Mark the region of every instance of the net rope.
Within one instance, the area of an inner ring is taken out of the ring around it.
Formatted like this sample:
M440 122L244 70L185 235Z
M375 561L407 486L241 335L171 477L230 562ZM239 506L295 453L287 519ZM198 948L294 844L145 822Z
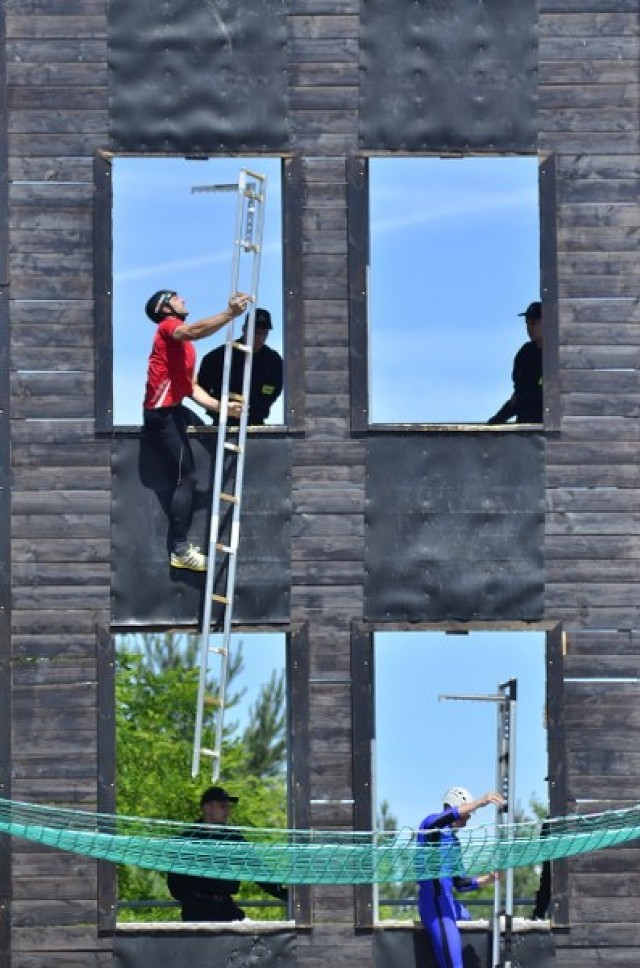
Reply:
M92 858L157 870L229 879L296 884L349 884L390 883L464 874L477 875L508 868L526 866L624 844L640 837L640 804L629 809L501 826L493 824L461 830L458 847L448 848L435 845L418 845L413 830L352 832L189 825L170 821L86 812L0 799L0 832Z

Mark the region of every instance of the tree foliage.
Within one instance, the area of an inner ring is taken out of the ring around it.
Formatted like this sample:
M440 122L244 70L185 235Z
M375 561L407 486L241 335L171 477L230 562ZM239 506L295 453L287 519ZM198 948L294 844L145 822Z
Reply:
M248 757L247 765L250 772L257 776L272 777L281 775L286 765L287 744L286 739L286 697L284 672L273 671L270 680L262 686L257 700L250 710L249 723L243 734L243 741Z
M197 644L185 644L180 636L169 634L139 636L132 651L126 638L118 643L116 678L117 808L118 814L192 822L198 819L200 794L211 782L204 772L197 780L191 780L191 760L199 672L195 660ZM273 676L262 688L251 712L259 717L259 729L251 723L241 736L235 723L226 726L223 744L223 782L240 798L231 822L245 826L286 827L286 781L281 768L286 759L284 689ZM119 871L119 900L170 899L163 874L124 866ZM238 650L229 667L228 704L232 710L238 703L242 694L234 689L234 683L242 669L242 649ZM123 915L124 919L165 920L179 915L174 909L147 909ZM241 898L264 897L263 893L252 885L244 885ZM261 916L282 917L279 909ZM270 703L278 703L277 709L270 709Z
M379 909L378 916L379 920L412 920L416 917L415 903L411 901L416 895L416 881L406 881L395 883L381 884L379 888ZM378 830L393 832L398 830L397 818L392 812L389 802L386 799L380 802L376 826ZM384 900L391 901L409 900L407 904L383 904Z

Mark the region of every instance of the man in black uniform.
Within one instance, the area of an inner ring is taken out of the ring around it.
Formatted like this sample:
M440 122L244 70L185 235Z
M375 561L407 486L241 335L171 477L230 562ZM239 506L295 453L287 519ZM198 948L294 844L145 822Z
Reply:
M517 423L543 423L542 329L542 307L539 301L530 304L524 313L518 314L525 317L529 341L520 348L514 359L512 376L514 388L514 393L506 403L486 422L491 425L507 423L514 415Z
M170 872L166 877L170 894L181 903L182 921L209 921L226 922L245 919L245 913L235 902L232 896L239 891L240 882L223 879ZM202 814L196 823L211 825L212 829L195 831L191 829L186 836L203 839L222 839L242 841L243 837L235 831L226 829L232 805L238 802L238 797L229 795L223 787L216 786L206 789L200 800ZM288 899L288 889L280 884L258 883L259 887L278 899L286 903Z
M271 407L282 392L283 380L283 364L281 356L265 343L272 328L270 313L266 309L257 308L255 312L253 355L249 402L248 424L253 425L263 425L268 417ZM213 387L217 388L216 400L220 398L222 384L225 347L221 346L203 356L198 375L198 384L211 394ZM234 348L232 352L232 360L229 387L230 392L240 394L242 390L245 356L242 351ZM243 329L242 340L246 341L248 322L247 316ZM228 424L238 424L238 419L229 419ZM215 421L217 414L211 414Z

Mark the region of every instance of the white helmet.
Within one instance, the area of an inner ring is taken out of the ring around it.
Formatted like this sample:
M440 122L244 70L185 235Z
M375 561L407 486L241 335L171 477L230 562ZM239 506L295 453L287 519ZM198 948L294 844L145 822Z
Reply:
M472 795L466 788L459 786L453 786L446 791L443 797L443 802L444 806L459 807L465 803L469 803L473 801Z

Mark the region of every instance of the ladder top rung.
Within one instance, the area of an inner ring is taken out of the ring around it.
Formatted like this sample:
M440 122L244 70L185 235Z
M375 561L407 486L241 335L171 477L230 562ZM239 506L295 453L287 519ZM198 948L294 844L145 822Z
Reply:
M250 252L259 253L259 246L254 243L250 243L243 241L241 244L245 252Z
M238 402L244 403L245 398L241 393L229 392L229 399L233 401Z
M201 747L200 752L202 755L209 756L213 758L219 758L220 754L218 751L209 748Z
M210 646L208 650L211 653L225 656L229 653L226 648L218 646Z
M212 600L218 602L222 604L228 605L230 600L227 597L216 594L212 594Z
M226 441L224 445L225 449L235 453L242 453L243 449L241 445Z
M236 341L232 341L232 346L236 349L248 354L252 353L252 347L244 343Z
M218 697L210 696L206 696L204 699L204 705L211 707L221 707L221 702Z
M240 499L238 496L226 493L227 492L220 492L220 499L225 501L229 503L238 504L240 503Z

